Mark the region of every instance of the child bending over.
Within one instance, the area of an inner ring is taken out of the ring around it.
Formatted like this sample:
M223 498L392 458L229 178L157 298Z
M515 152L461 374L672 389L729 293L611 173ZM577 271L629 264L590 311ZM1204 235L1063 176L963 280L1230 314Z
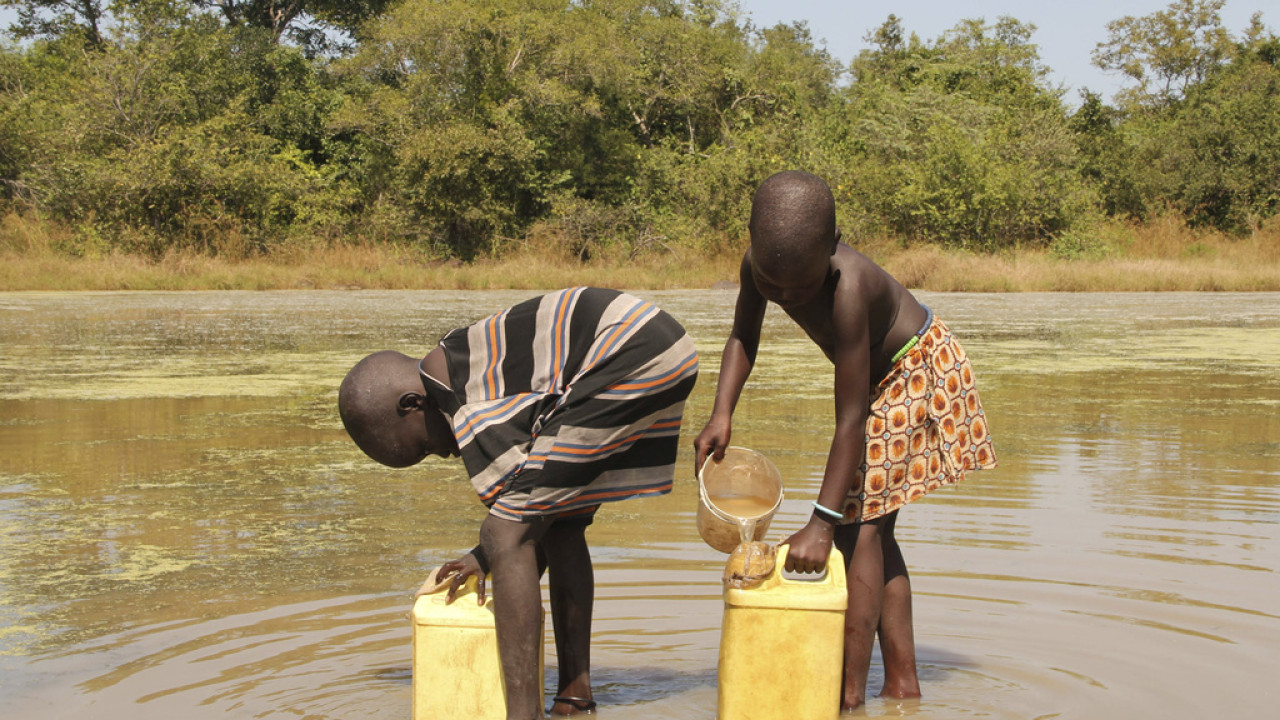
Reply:
M484 602L484 575L492 572L496 628L509 720L542 718L541 689L538 685L541 570L548 569L552 620L559 663L559 686L551 713L569 715L593 711L589 650L594 589L593 569L584 533L601 503L670 492L684 404L696 381L698 360L692 341L677 321L656 306L618 291L575 287L528 300L448 334L422 359L387 350L366 357L349 372L339 390L339 409L345 427L356 444L375 461L393 467L411 466L429 455L460 456L481 501L489 508L475 550L441 567L440 577L454 572L449 599L470 575L479 576L479 602Z
M846 558L849 572L842 710L863 705L874 638L878 630L885 668L883 695L898 698L920 696L915 657L909 575L893 532L900 507L941 486L958 482L968 470L995 467L996 460L968 358L945 324L882 268L843 242L835 221L834 200L826 183L813 175L792 171L772 175L756 190L749 225L751 244L742 262L733 326L724 349L712 415L695 442L695 469L710 455L720 459L730 442L732 414L755 361L766 304L773 302L796 322L834 365L835 429L819 494L807 525L788 539L787 571L821 572L834 542Z

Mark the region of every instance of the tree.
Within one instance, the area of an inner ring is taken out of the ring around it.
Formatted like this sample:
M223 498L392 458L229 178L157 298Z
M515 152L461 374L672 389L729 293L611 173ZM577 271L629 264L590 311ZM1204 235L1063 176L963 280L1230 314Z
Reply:
M324 215L325 207L341 207L342 183L324 155L323 116L334 103L311 64L297 48L279 46L266 30L228 28L210 14L170 14L166 3L128 7L100 50L88 53L68 42L37 43L25 51L20 67L5 66L0 89L0 143L14 145L0 156L21 162L14 170L0 166L25 207L36 209L46 218L75 229L73 251L86 252L116 247L159 255L177 246L238 255L254 253L334 218Z
M1070 118L1070 128L1074 134L1078 155L1079 173L1092 185L1101 201L1103 212L1110 216L1130 217L1141 219L1147 214L1147 199L1142 189L1140 153L1126 137L1122 123L1122 113L1104 104L1099 94L1085 91L1080 106Z
M335 127L363 139L378 170L370 175L367 197L392 197L412 212L412 233L443 253L470 256L491 251L540 220L554 219L571 226L608 215L697 216L721 230L739 216L761 165L754 150L780 123L794 123L798 110L829 96L835 69L828 56L815 50L805 28L784 25L753 34L714 0L684 3L673 0L452 0L411 0L395 8L387 18L368 27L369 39L355 56L337 67L341 77L362 89L340 112ZM628 220L614 226L638 235L643 229Z
M276 38L287 36L316 53L330 46L331 39L325 30L337 30L354 38L362 24L382 14L393 0L195 0L196 4L216 11L232 26L255 27L270 31Z
M1150 104L1165 105L1181 99L1189 88L1204 81L1210 72L1230 57L1232 50L1230 35L1222 26L1219 13L1227 0L1176 0L1165 10L1141 17L1128 16L1108 23L1109 40L1096 46L1092 56L1094 64L1104 70L1119 72L1135 80L1137 85L1120 96L1123 101L1136 105Z
M18 39L35 38L53 39L71 35L80 36L88 47L99 48L103 45L102 25L108 13L109 5L101 0L0 0L0 7L7 7L16 10L16 20L8 29Z
M1260 22L1255 15L1255 30L1234 50L1232 62L1217 69L1207 80L1189 89L1181 109L1159 137L1160 158L1155 167L1169 195L1192 225L1208 225L1227 232L1246 233L1280 212L1280 39L1260 28Z
M902 90L915 85L919 80L917 74L925 60L923 56L930 52L913 32L907 38L899 17L890 13L884 23L875 30L868 33L863 39L873 47L861 52L851 63L850 69L854 82L864 86L874 83L889 83Z
M228 26L266 29L275 39L288 38L314 54L332 48L335 43L333 30L354 39L363 24L384 12L393 0L0 0L0 7L14 8L17 18L9 30L18 39L31 38L56 39L72 35L82 37L86 45L94 49L101 49L105 41L104 24L111 20L122 21L124 15L139 11L155 14L166 8L169 14L192 14L201 8L219 14Z
M1006 17L991 25L982 20L965 20L931 43L907 41L893 16L875 33L877 47L862 53L854 62L855 81L849 88L845 140L833 147L841 157L826 163L834 167L838 200L843 188L866 224L903 237L983 249L1025 242L1042 242L1070 226L1083 211L1087 195L1073 167L1075 153L1058 92L1043 85L1047 73L1031 40L1035 27Z

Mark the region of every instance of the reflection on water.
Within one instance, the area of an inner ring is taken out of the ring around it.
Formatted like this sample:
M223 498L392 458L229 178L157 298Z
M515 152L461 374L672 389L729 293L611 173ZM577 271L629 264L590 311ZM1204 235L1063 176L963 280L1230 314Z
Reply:
M346 369L367 351L387 347L422 353L444 332L532 292L9 294L0 296L0 692L9 718L185 718L295 715L316 718L410 717L409 596L432 566L472 546L481 512L459 465L439 459L399 472L373 466L347 442L334 412L335 387ZM1270 716L1274 711L1274 653L1280 634L1280 295L974 295L924 294L924 298L963 337L977 369L1002 464L904 509L897 528L913 578L923 701L871 701L868 716L1043 718ZM646 293L687 324L702 351L704 374L689 404L683 480L670 496L606 506L589 534L598 570L593 654L601 717L713 719L724 557L698 539L690 441L708 411L733 295L730 291ZM801 527L817 489L831 430L830 367L778 313L771 313L758 367L740 404L733 443L763 451L780 467L788 494L769 531L774 541Z

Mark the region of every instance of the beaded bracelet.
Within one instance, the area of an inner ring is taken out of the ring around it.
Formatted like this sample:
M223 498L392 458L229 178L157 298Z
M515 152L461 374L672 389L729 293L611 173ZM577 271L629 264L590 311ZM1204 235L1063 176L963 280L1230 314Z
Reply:
M812 504L816 511L818 511L824 518L836 523L838 523L842 521L844 517L843 513L833 510L821 505L817 501L813 501Z

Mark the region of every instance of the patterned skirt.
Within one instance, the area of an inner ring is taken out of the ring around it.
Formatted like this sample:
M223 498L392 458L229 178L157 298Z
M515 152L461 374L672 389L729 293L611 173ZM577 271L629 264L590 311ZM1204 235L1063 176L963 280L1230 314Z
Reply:
M846 524L882 517L940 487L957 483L967 471L995 467L997 460L968 356L943 322L935 317L920 335L917 343L896 363L875 390L867 422L865 458L843 507Z

